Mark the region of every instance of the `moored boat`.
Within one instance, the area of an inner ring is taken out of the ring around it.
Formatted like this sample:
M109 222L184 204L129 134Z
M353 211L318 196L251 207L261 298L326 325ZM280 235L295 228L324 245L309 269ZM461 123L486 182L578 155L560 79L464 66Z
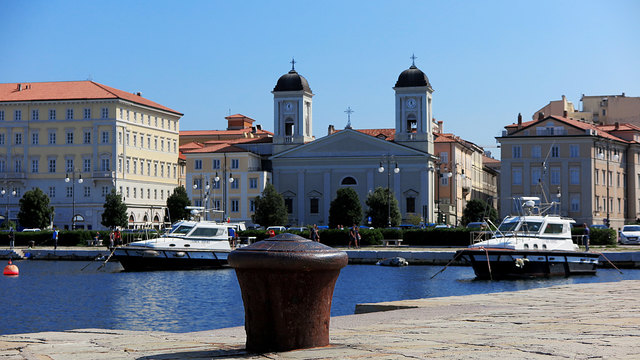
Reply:
M227 266L227 258L232 249L229 239L228 224L211 221L180 221L174 225L168 233L158 238L133 242L123 246L119 246L114 250L113 258L120 262L125 271L176 270L211 269Z
M522 209L522 215L507 216L487 240L472 244L466 249L457 251L455 257L463 259L471 263L477 278L486 279L523 278L580 275L595 275L600 254L590 252L580 251L578 246L574 243L571 234L571 228L575 220L549 213L549 209L559 208L556 203L541 207L537 197L522 197L517 200Z

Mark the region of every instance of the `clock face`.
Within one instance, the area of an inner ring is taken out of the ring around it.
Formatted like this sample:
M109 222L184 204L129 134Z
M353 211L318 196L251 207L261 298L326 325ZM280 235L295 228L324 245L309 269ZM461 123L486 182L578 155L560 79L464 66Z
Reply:
M415 108L416 106L416 100L412 98L411 98L406 101L406 103L408 108Z
M292 110L293 106L292 103L286 103L285 105L285 109L288 111Z

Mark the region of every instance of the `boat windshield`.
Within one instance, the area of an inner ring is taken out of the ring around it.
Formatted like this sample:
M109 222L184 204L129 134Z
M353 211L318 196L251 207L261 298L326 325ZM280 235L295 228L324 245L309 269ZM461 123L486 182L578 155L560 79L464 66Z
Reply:
M181 225L171 232L173 234L179 234L186 235L194 227L190 225Z
M523 221L518 231L524 233L532 233L537 234L540 230L542 223L541 221Z
M224 233L225 228L212 228L200 227L196 229L195 229L193 233L189 236L206 237L211 237L221 235L225 234Z
M510 221L505 221L500 224L499 228L499 232L505 233L509 232L513 232L518 224L519 223L517 219L516 220Z

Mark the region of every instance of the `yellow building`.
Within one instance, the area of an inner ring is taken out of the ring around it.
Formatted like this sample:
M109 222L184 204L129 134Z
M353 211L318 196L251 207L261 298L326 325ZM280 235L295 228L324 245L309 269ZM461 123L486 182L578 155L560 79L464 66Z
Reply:
M91 81L71 81L67 82L48 82L0 84L0 182L4 191L0 191L8 218L15 219L18 209L18 200L28 189L39 188L48 195L55 210L53 224L61 228L71 228L74 222L76 228L102 229L101 218L105 196L114 188L121 193L128 208L130 227L155 224L159 225L165 218L166 199L178 184L178 138L181 113L142 97L140 93L132 94Z

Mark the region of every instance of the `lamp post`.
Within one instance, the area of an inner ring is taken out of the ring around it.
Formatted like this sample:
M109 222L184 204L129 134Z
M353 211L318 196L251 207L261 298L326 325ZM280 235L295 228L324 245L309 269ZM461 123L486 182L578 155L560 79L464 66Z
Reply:
M70 181L72 185L72 220L71 218L72 225L71 230L75 230L76 213L75 212L75 194L76 170L72 170L71 173L71 179L68 172L65 177L65 182L69 183ZM80 174L79 173L78 181L79 185L83 183L82 175Z
M5 214L6 218L5 217L5 222L8 222L10 218L9 215L9 203L10 199L8 195L7 193L7 195L5 210ZM6 191L3 187L0 191L0 193L4 198L4 196L7 192ZM17 195L17 193L15 189L11 191L11 195L15 198Z
M391 227L391 217L390 213L391 205L390 180L391 174L391 161L393 160L393 156L386 155L383 159L387 158L386 159L387 165L386 171L387 169L387 191L388 213L388 224L387 222L388 227ZM384 160L380 162L378 172L381 173L385 172L385 167L383 165ZM398 166L397 162L395 162L395 166L393 172L396 174L400 172L400 168Z

